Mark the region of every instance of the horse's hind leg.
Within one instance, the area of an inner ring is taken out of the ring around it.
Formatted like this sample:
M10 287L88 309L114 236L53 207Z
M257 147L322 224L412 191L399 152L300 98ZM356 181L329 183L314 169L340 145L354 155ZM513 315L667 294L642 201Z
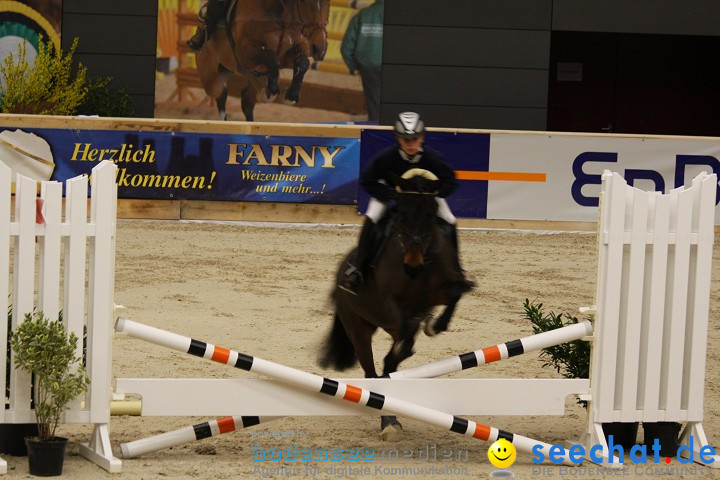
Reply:
M241 107L246 119L246 121L250 122L254 121L254 108L256 104L257 100L257 92L252 81L246 88L242 90L241 99Z
M226 103L228 94L227 87L224 87L220 95L216 98L216 102L219 116L222 121L227 120Z
M336 313L343 325L347 336L355 350L359 362L364 372L365 378L378 378L375 368L372 347L372 337L377 329L376 326L367 322L348 309L347 309L338 304Z

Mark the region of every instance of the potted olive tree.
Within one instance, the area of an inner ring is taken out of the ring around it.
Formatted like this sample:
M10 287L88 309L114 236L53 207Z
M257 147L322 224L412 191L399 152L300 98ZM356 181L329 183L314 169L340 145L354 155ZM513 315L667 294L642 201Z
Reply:
M551 366L566 378L589 378L590 358L590 343L582 340L576 340L542 349L540 356L546 360L543 366ZM576 324L579 320L575 317L565 313L556 314L552 311L545 313L542 303L535 303L525 299L523 306L524 310L523 316L532 323L535 334L552 330L563 327L569 324ZM625 451L629 451L636 443L638 428L638 422L623 423L619 422L603 423L603 430L607 441L609 436L613 435L613 444L622 446ZM587 407L587 402L579 401L583 406Z
M26 437L30 474L41 476L54 476L61 475L67 438L56 437L56 429L69 402L87 390L89 381L81 361L83 356L75 354L79 338L72 332L68 337L64 324L59 320L49 320L41 311L24 314L26 319L17 326L11 337L11 345L17 367L34 374L34 393L33 397L38 431L37 437Z
M24 438L27 436L37 436L37 427L35 422L19 424L9 423L0 423L0 452L14 456L27 456L27 450ZM5 398L10 397L10 364L11 346L8 342L6 351L5 392ZM7 314L7 327L6 338L10 337L12 329L12 306L9 306ZM9 408L9 405L5 404L3 408Z

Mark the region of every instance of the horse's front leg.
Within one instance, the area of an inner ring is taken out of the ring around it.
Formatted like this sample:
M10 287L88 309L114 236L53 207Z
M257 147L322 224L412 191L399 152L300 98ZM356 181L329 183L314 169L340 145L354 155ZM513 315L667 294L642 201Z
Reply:
M454 285L448 289L448 298L446 301L446 306L442 313L437 318L430 315L426 318L425 324L423 330L427 336L434 336L447 330L451 319L457 305L462 295L460 286Z
M310 66L310 61L305 51L301 47L296 47L296 50L293 61L293 74L291 83L285 94L285 103L290 104L296 104L299 100L300 91L304 77Z
M269 102L272 102L277 96L279 92L279 61L275 53L268 48L262 47L259 59L259 63L266 67L266 97Z
M403 360L412 356L415 336L419 327L419 321L413 317L407 319L403 319L400 327L393 336L394 340L392 347L384 359L383 377L387 378L392 373L396 371L398 366ZM383 440L388 441L398 439L398 435L402 430L402 426L395 416L381 416L381 430Z

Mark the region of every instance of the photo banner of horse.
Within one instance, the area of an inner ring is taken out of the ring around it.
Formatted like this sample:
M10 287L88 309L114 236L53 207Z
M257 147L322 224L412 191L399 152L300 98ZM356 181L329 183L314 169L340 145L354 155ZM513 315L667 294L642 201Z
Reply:
M63 181L81 174L89 174L93 166L103 160L113 161L119 166L116 180L119 198L289 202L296 203L355 204L357 188L359 143L357 138L340 138L142 131L55 129L13 129L0 127L0 159L14 171L34 179Z
M697 137L591 135L536 132L474 132L469 131L429 131L426 136L426 145L444 154L456 172L459 187L446 199L456 217L510 220L568 221L596 222L601 178L604 170L618 171L632 185L642 190L653 190L666 193L675 188L690 184L693 178L702 171L720 176L720 139ZM391 131L364 130L361 136L360 169L361 173L378 152L396 143ZM361 190L358 194L358 209L364 213L368 200L367 194ZM720 209L716 208L715 224L720 226ZM715 201L720 201L720 187Z

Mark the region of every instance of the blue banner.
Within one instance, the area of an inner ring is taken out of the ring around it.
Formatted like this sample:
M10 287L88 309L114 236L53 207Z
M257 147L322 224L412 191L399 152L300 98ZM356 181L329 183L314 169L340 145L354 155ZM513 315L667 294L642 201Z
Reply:
M25 163L51 169L51 180L63 181L81 174L87 174L101 160L110 160L118 165L117 182L119 198L219 200L355 204L360 148L357 138L337 138L139 131L104 130L36 129L13 130L0 127L0 149L12 156L11 169L21 171ZM51 158L47 158L48 145Z
M455 216L470 218L487 218L488 186L487 180L463 179L465 177L473 177L472 173L489 171L490 139L490 134L442 132L427 132L425 140L425 144L445 155L450 165L456 172L458 179L458 188L446 199L451 210ZM361 135L360 171L364 170L370 163L377 153L390 146L397 144L394 135L391 131L375 130L364 130ZM358 192L358 207L360 211L364 212L369 201L369 195L359 187Z

